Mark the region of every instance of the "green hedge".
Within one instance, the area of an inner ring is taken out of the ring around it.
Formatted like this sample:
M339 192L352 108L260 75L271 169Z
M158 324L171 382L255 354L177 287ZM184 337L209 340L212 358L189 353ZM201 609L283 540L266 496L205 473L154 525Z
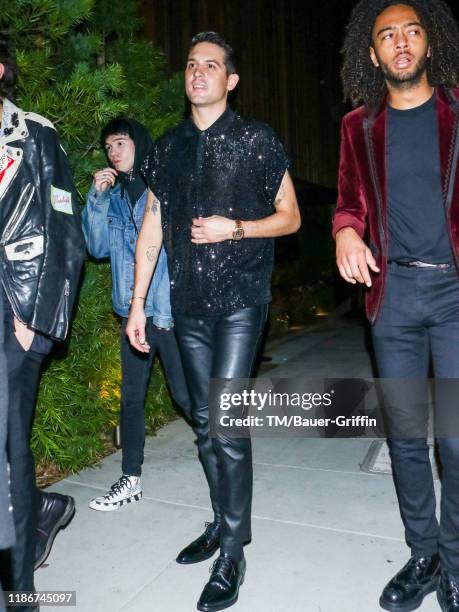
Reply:
M69 342L63 345L47 366L41 381L32 444L35 455L42 467L51 464L63 471L75 471L92 464L111 448L112 431L118 420L121 376L119 342L119 322L112 311L110 295L110 273L108 264L100 264L88 261ZM160 365L156 362L149 388L146 405L147 424L150 432L175 416Z
M178 75L168 76L164 53L142 37L142 24L137 0L10 0L0 9L0 30L7 33L17 53L19 79L16 103L23 108L43 114L54 123L70 160L82 201L90 185L94 171L107 163L99 146L100 128L119 114L129 115L144 123L155 139L179 121L184 113L183 79ZM63 472L78 470L93 463L111 448L111 432L118 419L120 384L119 325L112 312L109 265L88 261L69 341L58 348L47 365L40 387L32 443L40 473L49 472L54 478ZM147 423L150 430L174 416L162 373L156 363L146 402Z

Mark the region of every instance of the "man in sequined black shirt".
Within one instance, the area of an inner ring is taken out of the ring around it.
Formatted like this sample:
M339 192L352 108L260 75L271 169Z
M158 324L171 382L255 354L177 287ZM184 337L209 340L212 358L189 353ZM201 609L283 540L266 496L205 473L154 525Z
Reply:
M171 284L171 301L177 335L192 401L192 416L200 455L208 482L215 517L202 535L178 554L177 562L187 564L209 559L219 547L220 553L198 603L198 609L208 612L229 607L236 601L245 570L243 546L251 537L252 460L250 439L209 435L209 382L211 378L224 379L246 378L250 376L259 342L266 320L273 260L273 238L299 230L300 218L293 186L287 169L289 162L278 139L269 127L256 121L243 119L227 107L227 95L238 83L232 48L217 33L205 32L193 38L185 72L185 86L192 110L190 118L159 140L144 165L144 174L151 191L137 245L135 284L127 330L132 346L146 353L144 302L162 241L166 246Z
M270 286L273 261L274 239L265 237L230 240L235 228L233 219L217 231L225 232L223 241L209 234L207 243L206 232L213 229L205 224L222 222L216 216L255 221L275 212L274 200L289 162L281 145L271 128L257 121L243 119L228 107L208 129L201 130L191 117L159 141L144 167L149 183L161 205L163 237L168 255L171 281L171 297L174 314L197 315L224 315L245 307L269 303L271 297ZM189 240L192 219L196 241Z

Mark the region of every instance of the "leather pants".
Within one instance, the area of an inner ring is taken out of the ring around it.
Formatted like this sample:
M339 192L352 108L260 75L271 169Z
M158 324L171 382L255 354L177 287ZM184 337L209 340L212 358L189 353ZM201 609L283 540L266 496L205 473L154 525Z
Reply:
M201 318L175 314L175 329L191 399L193 428L196 434L200 458L207 478L215 520L221 524L220 550L237 559L242 557L243 544L251 539L252 466L251 442L249 438L233 438L220 435L212 439L209 434L209 382L211 378L249 378L251 374L266 319L268 305L243 308L229 315Z

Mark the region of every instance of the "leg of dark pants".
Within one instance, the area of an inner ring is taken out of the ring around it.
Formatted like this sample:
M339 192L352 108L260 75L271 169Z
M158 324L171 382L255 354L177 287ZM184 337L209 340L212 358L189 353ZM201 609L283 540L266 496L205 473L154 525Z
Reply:
M153 325L152 332L165 373L167 381L172 397L187 418L191 420L191 407L190 398L183 368L181 356L174 330L159 329Z
M399 393L396 384L387 383L386 408L391 412L391 418L395 423L404 424L415 423L417 431L422 432L422 436L410 437L395 437L388 440L391 456L394 479L401 513L405 528L405 536L413 554L431 555L438 550L439 529L435 514L436 504L432 474L427 443L427 388L426 379L428 370L429 350L427 330L423 320L416 285L416 270L402 269L389 272L385 299L379 318L372 331L379 376L384 379L400 379ZM402 424L400 432L406 428Z
M212 503L216 517L222 523L221 549L237 559L242 556L242 546L251 536L250 518L252 491L252 468L250 439L244 438L235 439L220 437L213 439L209 437L208 395L210 378L246 378L250 376L256 354L257 347L266 319L267 306L242 309L225 317L202 319L180 316L176 317L176 330L192 402L192 417L201 457L209 484Z
M459 281L454 271L439 274L445 281L438 283L435 292L435 317L429 331L435 375L435 402L438 446L442 465L442 484L439 550L442 565L447 569L450 574L459 578L459 413L458 409L459 387L459 321Z
M127 475L134 476L140 476L144 457L145 431L145 422L144 407L146 392L154 356L157 348L151 331L152 323L149 317L146 330L147 339L151 347L150 353L146 354L136 351L130 344L125 332L127 320L123 319L121 330L121 361L122 373L121 396L120 426L122 449L122 472Z
M33 574L34 570L35 536L37 504L37 495L35 477L35 467L33 455L30 449L30 438L41 367L44 356L31 350L25 352L16 340L13 329L10 325L5 325L5 352L7 361L9 393L8 412L8 432L7 451L10 469L11 494L16 535L16 543L12 552L12 584L7 586L11 590L34 590Z
M191 418L194 431L197 437L199 456L207 479L215 521L220 522L221 518L221 513L218 502L218 478L217 459L209 434L208 405L209 383L212 366L212 341L216 318L210 317L203 319L181 315L176 315L175 320L175 330L191 401Z
M443 470L442 475L441 512L440 526L439 549L442 566L453 576L459 580L459 438L438 438L439 451Z
M243 555L243 544L251 540L251 515L253 475L251 441L249 437L230 437L220 433L211 441L218 460L218 497L222 515L221 536L221 551L239 560ZM219 318L214 331L214 348L211 378L222 379L249 378L252 371L259 343L266 320L267 305L239 310L229 316Z

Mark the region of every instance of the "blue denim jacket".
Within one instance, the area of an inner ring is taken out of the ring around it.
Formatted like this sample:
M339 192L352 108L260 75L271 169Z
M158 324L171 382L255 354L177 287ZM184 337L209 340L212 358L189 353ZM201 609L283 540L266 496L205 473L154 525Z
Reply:
M122 197L120 185L103 192L99 192L92 186L86 198L86 204L82 213L82 224L88 251L95 258L99 259L109 257L111 261L112 281L112 300L114 312L123 317L127 317L129 313L129 300L132 296L134 281L134 260L137 235L132 219L128 201ZM170 329L173 325L170 303L170 288L166 254L162 247L145 304L145 313L147 317L153 317L153 323L158 327ZM141 227L147 196L146 190L134 207L134 216L137 227Z

